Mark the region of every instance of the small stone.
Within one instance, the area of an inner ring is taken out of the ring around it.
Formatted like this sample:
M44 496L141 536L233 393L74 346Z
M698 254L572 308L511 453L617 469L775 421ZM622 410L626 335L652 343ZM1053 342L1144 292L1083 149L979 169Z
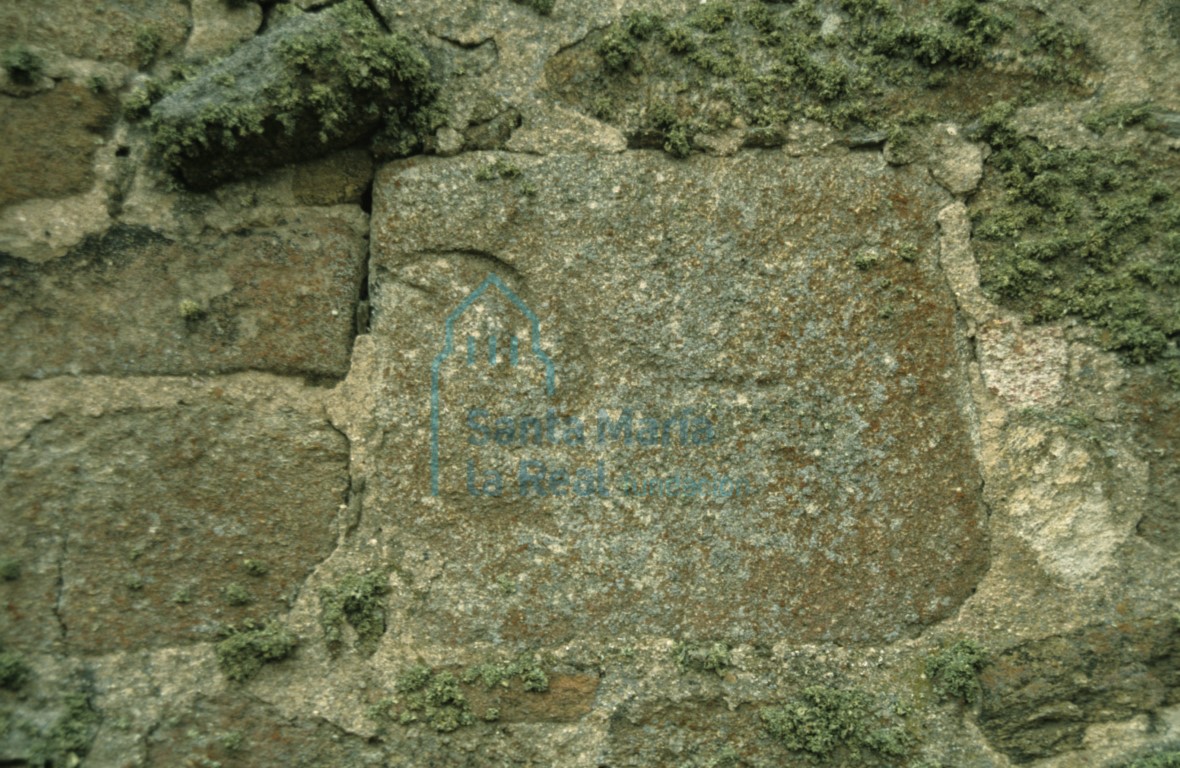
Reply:
M436 138L438 155L445 157L449 157L459 153L463 146L463 138L462 134L451 126L443 126L437 131Z

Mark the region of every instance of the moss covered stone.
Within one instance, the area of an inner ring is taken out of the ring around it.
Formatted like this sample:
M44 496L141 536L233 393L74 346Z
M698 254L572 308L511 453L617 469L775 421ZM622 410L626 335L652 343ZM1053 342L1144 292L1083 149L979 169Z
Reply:
M102 718L94 706L89 695L79 691L73 691L66 694L62 701L62 711L54 723L34 744L31 765L66 766L82 765L81 759L88 753L96 735Z
M513 0L518 4L523 5L532 9L541 15L547 16L551 14L554 8L556 0Z
M1152 754L1145 755L1123 764L1118 768L1180 768L1180 748L1172 747L1163 749Z
M434 120L430 107L437 92L426 56L407 36L386 32L361 0L348 0L318 13L289 15L260 36L166 95L151 107L149 124L154 150L163 163L195 188L206 188L290 162L317 157L375 134L374 147L383 155L403 155L415 149Z
M7 581L15 581L19 579L21 575L21 563L17 559L5 556L0 558L0 580Z
M978 701L981 693L978 675L987 657L985 650L972 640L962 639L928 658L925 671L932 681L937 695L944 697L956 697L972 704Z
M11 690L18 690L23 687L31 675L31 669L20 655L12 652L0 651L0 688Z
M502 664L488 663L476 665L466 670L461 677L463 682L469 684L479 682L489 689L499 686L508 687L514 679L519 679L524 691L537 692L547 691L549 687L548 677L534 657L526 655L518 658L511 662Z
M272 622L265 625L249 623L240 628L230 630L228 636L217 644L215 650L220 667L228 679L239 682L247 680L255 675L264 665L288 658L294 651L298 642L296 636L278 622Z
M22 85L31 85L43 74L45 64L39 55L27 47L18 45L7 49L0 56L0 64L4 69L12 82Z
M350 574L334 585L322 588L320 592L321 615L320 620L329 649L333 653L338 653L343 643L345 622L356 631L356 648L367 655L373 653L386 629L384 597L388 590L387 576L375 572L366 574Z
M1079 34L1034 12L984 0L942 0L929 6L885 0L847 0L822 6L810 1L770 4L756 0L712 0L681 19L633 13L552 61L546 80L557 94L601 119L621 125L635 147L659 147L680 158L691 152L692 136L745 125L751 146L783 141L786 124L803 117L845 129L856 125L885 128L919 112L935 118L964 119L1001 94L1021 95L1033 82L1043 95L1077 90L1091 63Z
M1023 135L1012 125L1013 106L1001 104L984 114L979 133L995 150L987 160L984 187L972 201L973 234L981 266L981 286L994 300L1025 312L1031 321L1050 321L1073 315L1088 321L1100 331L1100 343L1138 364L1161 358L1180 334L1180 199L1174 191L1180 179L1180 164L1168 154L1146 148L1111 151L1103 149L1048 147L1033 136ZM1092 120L1092 127L1108 130L1148 119L1150 114L1133 108L1105 112Z
M729 646L723 642L701 643L682 642L678 645L675 651L675 657L678 664L683 668L703 672L712 672L720 676L724 676L726 670L732 666L732 658Z
M475 719L468 701L462 692L459 679L447 670L435 672L424 666L414 666L402 673L396 681L396 691L401 695L403 707L399 719L402 724L409 724L421 720L439 732L451 732L462 726L474 723Z
M826 761L841 753L855 760L895 759L908 753L912 747L912 738L901 726L891 725L874 711L872 696L860 690L812 686L803 691L801 697L783 706L763 708L760 715L765 730L788 749L809 754Z

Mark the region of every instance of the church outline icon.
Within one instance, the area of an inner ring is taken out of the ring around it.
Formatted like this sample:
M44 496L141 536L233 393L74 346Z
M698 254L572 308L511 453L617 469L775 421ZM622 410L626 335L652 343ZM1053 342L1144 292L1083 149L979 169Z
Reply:
M443 363L455 352L454 327L457 320L491 289L495 288L526 317L530 327L529 349L545 366L545 385L547 396L552 397L555 392L555 373L553 361L541 347L539 320L535 314L497 274L489 273L487 277L450 312L445 321L444 349L434 358L431 367L431 496L438 496L439 474L440 371ZM496 365L504 358L497 336L493 334L488 338L487 359L489 364ZM507 358L510 365L515 367L519 361L519 339L514 335L508 339ZM475 337L468 336L466 340L467 365L474 365L478 355Z

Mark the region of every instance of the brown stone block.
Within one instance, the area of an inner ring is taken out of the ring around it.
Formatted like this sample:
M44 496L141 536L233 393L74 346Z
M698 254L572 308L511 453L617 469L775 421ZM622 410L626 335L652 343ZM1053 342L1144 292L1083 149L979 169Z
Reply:
M335 543L335 516L348 488L346 440L325 422L295 413L254 413L240 406L207 404L140 412L120 412L96 418L64 417L39 426L21 446L6 455L0 474L2 525L29 575L5 585L8 617L18 619L4 625L3 642L25 647L44 646L46 635L61 635L72 650L92 653L213 640L220 626L280 613L314 566L330 553Z
M92 161L96 147L114 115L115 99L110 95L98 96L79 86L67 82L59 84L49 92L21 98L0 95L0 188L0 207L26 199L61 197L89 190L94 180Z
M366 249L364 240L339 219L296 214L285 226L216 235L190 242L173 240L146 228L119 226L87 240L61 259L39 265L0 257L0 332L6 340L0 351L0 379L91 373L122 375L203 373L254 370L318 376L341 376L347 371Z

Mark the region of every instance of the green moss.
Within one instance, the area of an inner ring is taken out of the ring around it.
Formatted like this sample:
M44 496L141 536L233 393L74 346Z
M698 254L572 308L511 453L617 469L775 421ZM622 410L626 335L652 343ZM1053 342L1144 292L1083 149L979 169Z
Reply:
M883 262L884 258L878 249L874 248L861 248L853 255L853 264L859 271L867 271Z
M414 665L403 670L395 680L396 697L386 698L368 710L369 717L379 721L393 721L406 725L420 722L440 732L448 732L475 722L475 716L462 686L481 685L490 690L510 687L517 682L524 691L541 692L548 690L549 679L533 656L524 655L509 663L484 663L469 668L459 675L447 670L436 671L425 665ZM500 710L493 706L487 708L481 716L484 721L499 720Z
M222 596L226 603L231 606L242 606L250 604L253 600L252 596L246 588L236 582L228 584L222 591Z
M269 571L269 567L265 562L258 560L247 558L242 561L243 568L249 575L257 577L264 577Z
M926 673L931 680L936 693L942 698L956 697L970 704L975 704L979 700L982 690L977 676L986 661L987 653L980 645L970 639L961 639L928 658L926 665Z
M622 24L623 30L634 39L642 41L650 39L661 32L664 27L662 19L654 14L643 12L634 12L624 17Z
M607 71L614 72L626 71L630 67L638 52L638 48L628 32L620 27L612 30L603 36L596 47L596 51L601 58Z
M315 24L303 16L273 26L270 38L265 34L154 105L149 125L156 154L168 169L180 171L190 185L207 186L298 159L313 157L372 134L374 152L382 158L415 152L442 119L436 100L438 92L427 59L407 37L385 32L361 0L348 0L318 13Z
M133 43L137 58L141 67L151 64L154 60L161 44L161 40L157 31L149 27L142 27L135 32Z
M913 739L899 726L887 725L873 710L871 696L859 690L813 686L804 690L800 698L781 707L769 707L761 710L760 717L767 732L789 750L808 753L825 761L842 751L857 760L867 753L889 758L897 758L909 753Z
M90 696L74 690L63 697L63 711L53 725L34 745L32 765L82 765L81 758L86 756L95 737L102 719L100 714L93 705Z
M546 16L551 14L555 6L555 0L513 0L518 4L523 5L530 8L541 15Z
M656 134L663 137L662 148L670 155L677 158L685 158L692 152L691 137L695 131L693 122L689 119L681 118L668 102L655 102L649 106L644 123L646 128Z
M898 244L894 249L894 253L898 258L907 263L911 263L915 262L920 254L920 249L912 243L906 243Z
M1030 321L1051 321L1070 315L1081 317L1101 331L1100 342L1136 364L1160 358L1180 332L1180 208L1171 186L1180 178L1180 166L1170 157L1090 149L1048 148L1034 138L1020 135L1010 124L1011 106L994 108L981 119L980 134L995 150L987 161L984 193L972 199L973 234L981 261L981 285L992 299L1025 312Z
M289 657L294 651L298 643L296 636L278 622L270 622L264 625L248 622L240 628L229 630L227 637L216 644L215 652L222 671L228 679L239 682L247 680L255 675L265 664L278 662Z
M536 658L526 654L509 663L501 664L488 663L476 665L465 670L461 678L465 684L480 683L489 689L497 687L509 687L513 680L520 680L523 690L533 692L543 692L548 690L549 680Z
M1003 10L1006 6L981 0L945 0L921 6L890 0L845 0L839 4L845 16L837 34L821 33L821 17L813 2L765 3L758 0L711 0L680 20L633 13L590 40L601 60L601 73L569 77L569 88L558 84L558 90L589 108L605 98L622 108L596 112L601 119L613 119L646 147L644 105L656 101L669 103L678 114L692 115L696 132L726 131L738 117L752 128L773 128L767 135L785 135L784 125L805 116L842 129L855 124L877 127L889 126L921 104L936 110L938 119L969 119L979 88L972 72L1016 94L1032 82L1066 89L1063 72L1088 65L1089 58L1074 32L1063 27L1041 30L1042 25ZM683 129L664 143L670 154L688 153ZM943 98L920 98L928 85L953 86ZM1003 62L1003 75L992 64Z
M738 13L734 4L725 0L713 0L702 5L687 18L688 25L708 33L717 33L724 29L738 17Z
M22 85L31 85L39 79L44 71L44 62L38 54L23 45L7 48L0 57L0 64L14 83Z
M232 730L222 733L217 739L217 741L223 749L229 752L237 752L241 751L244 741L245 736L243 732L239 730Z
M344 577L335 585L322 588L320 592L320 621L330 653L338 653L343 643L345 622L356 631L355 648L365 654L373 654L386 629L385 608L385 596L389 590L387 575L381 572L371 572L364 574L351 574Z
M676 661L682 668L703 672L712 672L723 678L725 671L733 666L731 650L727 644L721 642L701 643L683 642L677 645L674 653Z
M1105 107L1086 117L1082 122L1086 127L1100 135L1105 134L1107 130L1113 127L1120 130L1137 125L1143 125L1150 130L1157 129L1161 127L1150 102L1130 104L1118 104Z
M11 690L19 690L27 683L31 676L31 669L20 655L10 651L0 651L0 688Z
M498 179L512 179L520 177L522 172L518 166L511 162L497 157L492 162L485 165L476 171L475 177L477 181L490 181Z
M458 678L448 671L433 672L426 666L415 666L405 671L396 680L396 690L401 696L402 710L399 720L403 725L420 721L441 732L451 732L462 726L473 724L474 717L469 703L461 691Z
M157 81L151 80L136 86L122 99L122 109L124 117L132 122L148 117L152 105L166 93L165 87Z
M692 52L697 46L696 40L693 34L685 27L680 25L666 27L663 34L663 43L672 54L680 55Z
M15 558L5 556L0 558L0 579L9 582L19 580L21 573L21 562Z

